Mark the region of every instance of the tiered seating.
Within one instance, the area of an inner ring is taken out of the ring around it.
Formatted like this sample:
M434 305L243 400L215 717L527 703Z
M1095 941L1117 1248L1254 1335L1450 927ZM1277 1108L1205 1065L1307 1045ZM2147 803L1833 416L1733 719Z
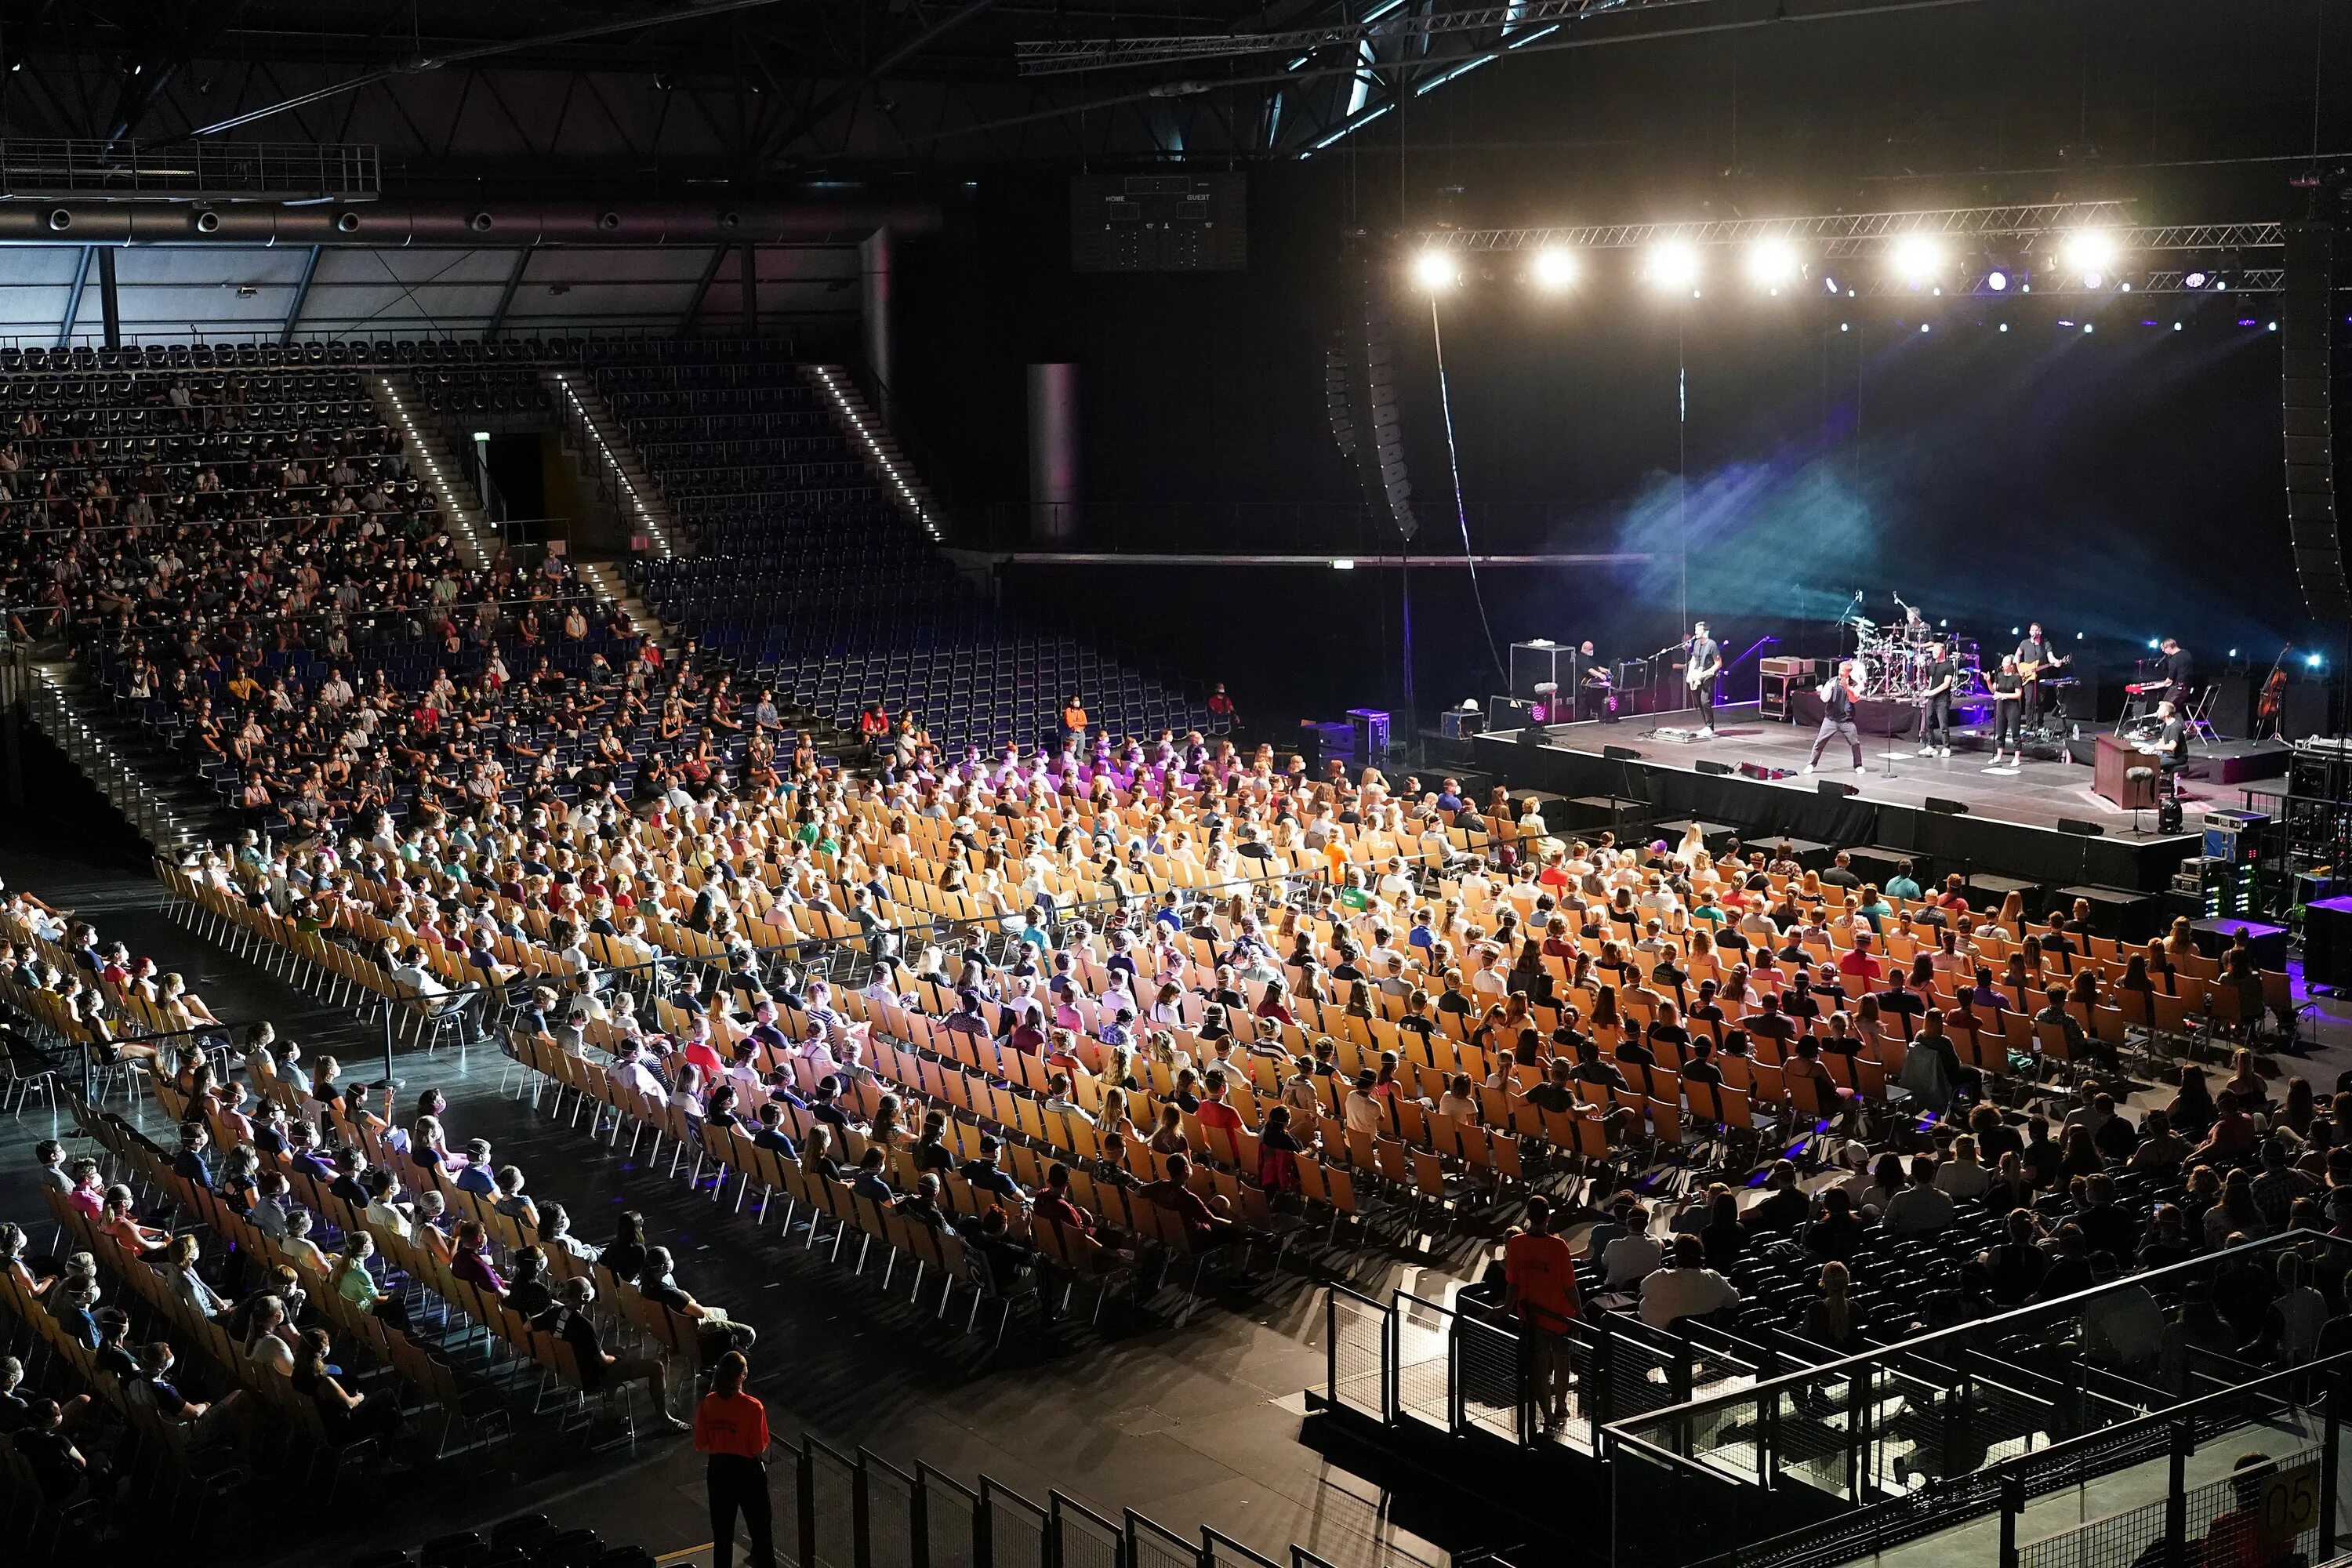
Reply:
M917 715L943 746L1040 744L1053 738L1063 699L1076 691L1105 735L1205 726L1205 710L1160 679L1069 637L1036 634L1005 623L979 604L921 531L901 514L835 425L819 393L780 356L775 361L598 364L594 379L627 436L698 542L698 557L645 563L640 590L662 616L761 671L770 683L845 728L869 701Z
M491 364L416 369L410 379L421 404L434 413L457 418L478 415L524 414L550 407L550 397L534 365Z

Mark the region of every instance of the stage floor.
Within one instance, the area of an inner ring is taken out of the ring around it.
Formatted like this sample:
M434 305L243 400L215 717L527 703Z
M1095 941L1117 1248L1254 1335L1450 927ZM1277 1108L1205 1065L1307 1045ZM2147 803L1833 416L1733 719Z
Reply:
M1761 784L1811 795L1823 779L1854 785L1864 800L1924 809L1928 797L1961 801L1978 816L2039 828L2053 828L2061 818L2096 822L2109 837L2134 837L2133 814L2094 793L2092 769L2065 761L2028 761L2013 772L1986 772L1987 751L1958 750L1948 758L1918 758L1907 738L1864 740L1866 773L1856 774L1843 742L1833 737L1819 773L1801 774L1815 738L1816 729L1762 719L1755 704L1717 707L1716 739L1689 742L1654 738L1657 728L1696 728L1696 710L1643 715L1637 721L1610 724L1590 721L1550 728L1547 745L1598 756L1607 745L1638 750L1645 763L1694 771L1700 760L1789 771L1792 776ZM2242 786L2208 783L2184 773L2180 794L2190 822L2203 805L2236 806ZM2138 837L2151 842L2166 837L2155 833L2156 812L2141 812Z

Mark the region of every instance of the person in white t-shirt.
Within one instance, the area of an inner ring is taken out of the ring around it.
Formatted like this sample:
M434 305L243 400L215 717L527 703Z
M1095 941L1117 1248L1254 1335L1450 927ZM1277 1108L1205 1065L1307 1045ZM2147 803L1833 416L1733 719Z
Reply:
M1644 1323L1662 1330L1687 1317L1704 1317L1737 1306L1739 1298L1737 1289L1723 1276L1706 1266L1706 1245L1697 1235L1686 1232L1675 1237L1672 1264L1649 1274L1642 1282L1639 1315Z

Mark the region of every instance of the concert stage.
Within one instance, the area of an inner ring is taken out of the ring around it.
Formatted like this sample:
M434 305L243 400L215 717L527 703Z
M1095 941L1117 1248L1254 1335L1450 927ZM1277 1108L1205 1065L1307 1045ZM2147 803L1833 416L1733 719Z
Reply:
M2206 808L2237 805L2237 788L2185 773L2181 790L2187 831L2159 835L2155 810L2135 816L2092 792L2092 769L2063 760L2028 763L2013 775L1983 772L1984 752L1957 750L1950 758L1916 758L1913 742L1897 736L1891 748L1883 735L1865 742L1866 773L1854 773L1845 744L1833 737L1820 773L1802 776L1816 729L1764 720L1753 703L1717 708L1717 739L1693 742L1655 739L1650 732L1662 727L1696 728L1696 710L1648 715L1633 722L1586 722L1480 735L1472 742L1475 763L1516 787L1555 792L1572 800L1613 796L1636 802L1633 820L1696 820L1735 827L1752 845L1782 836L1834 845L1883 847L1915 856L1920 875L1994 873L2052 888L2082 884L2155 892L2165 889L2179 860L2200 848L2200 817ZM2232 777L2269 765L2272 748L2224 743ZM2097 825L2096 837L2060 829L2062 819ZM1852 787L1853 795L1822 793L1823 783ZM1603 748L1629 749L1636 756L1608 758ZM2203 771L2223 772L2219 757L2206 761ZM1734 771L1701 772L1701 761Z

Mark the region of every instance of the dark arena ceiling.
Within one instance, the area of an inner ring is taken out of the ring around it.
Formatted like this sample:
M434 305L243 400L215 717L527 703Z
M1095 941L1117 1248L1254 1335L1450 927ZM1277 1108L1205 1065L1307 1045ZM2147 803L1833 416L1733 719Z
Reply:
M2352 147L2330 83L2352 71L2352 20L2327 31L2326 0L2261 0L2223 7L2169 0L12 0L0 6L0 126L8 137L168 144L193 140L372 145L389 193L507 188L659 196L881 179L950 182L990 169L1378 163L1401 182L1407 221L1484 223L1895 207L2179 194L2182 219L2275 216L2292 165Z

